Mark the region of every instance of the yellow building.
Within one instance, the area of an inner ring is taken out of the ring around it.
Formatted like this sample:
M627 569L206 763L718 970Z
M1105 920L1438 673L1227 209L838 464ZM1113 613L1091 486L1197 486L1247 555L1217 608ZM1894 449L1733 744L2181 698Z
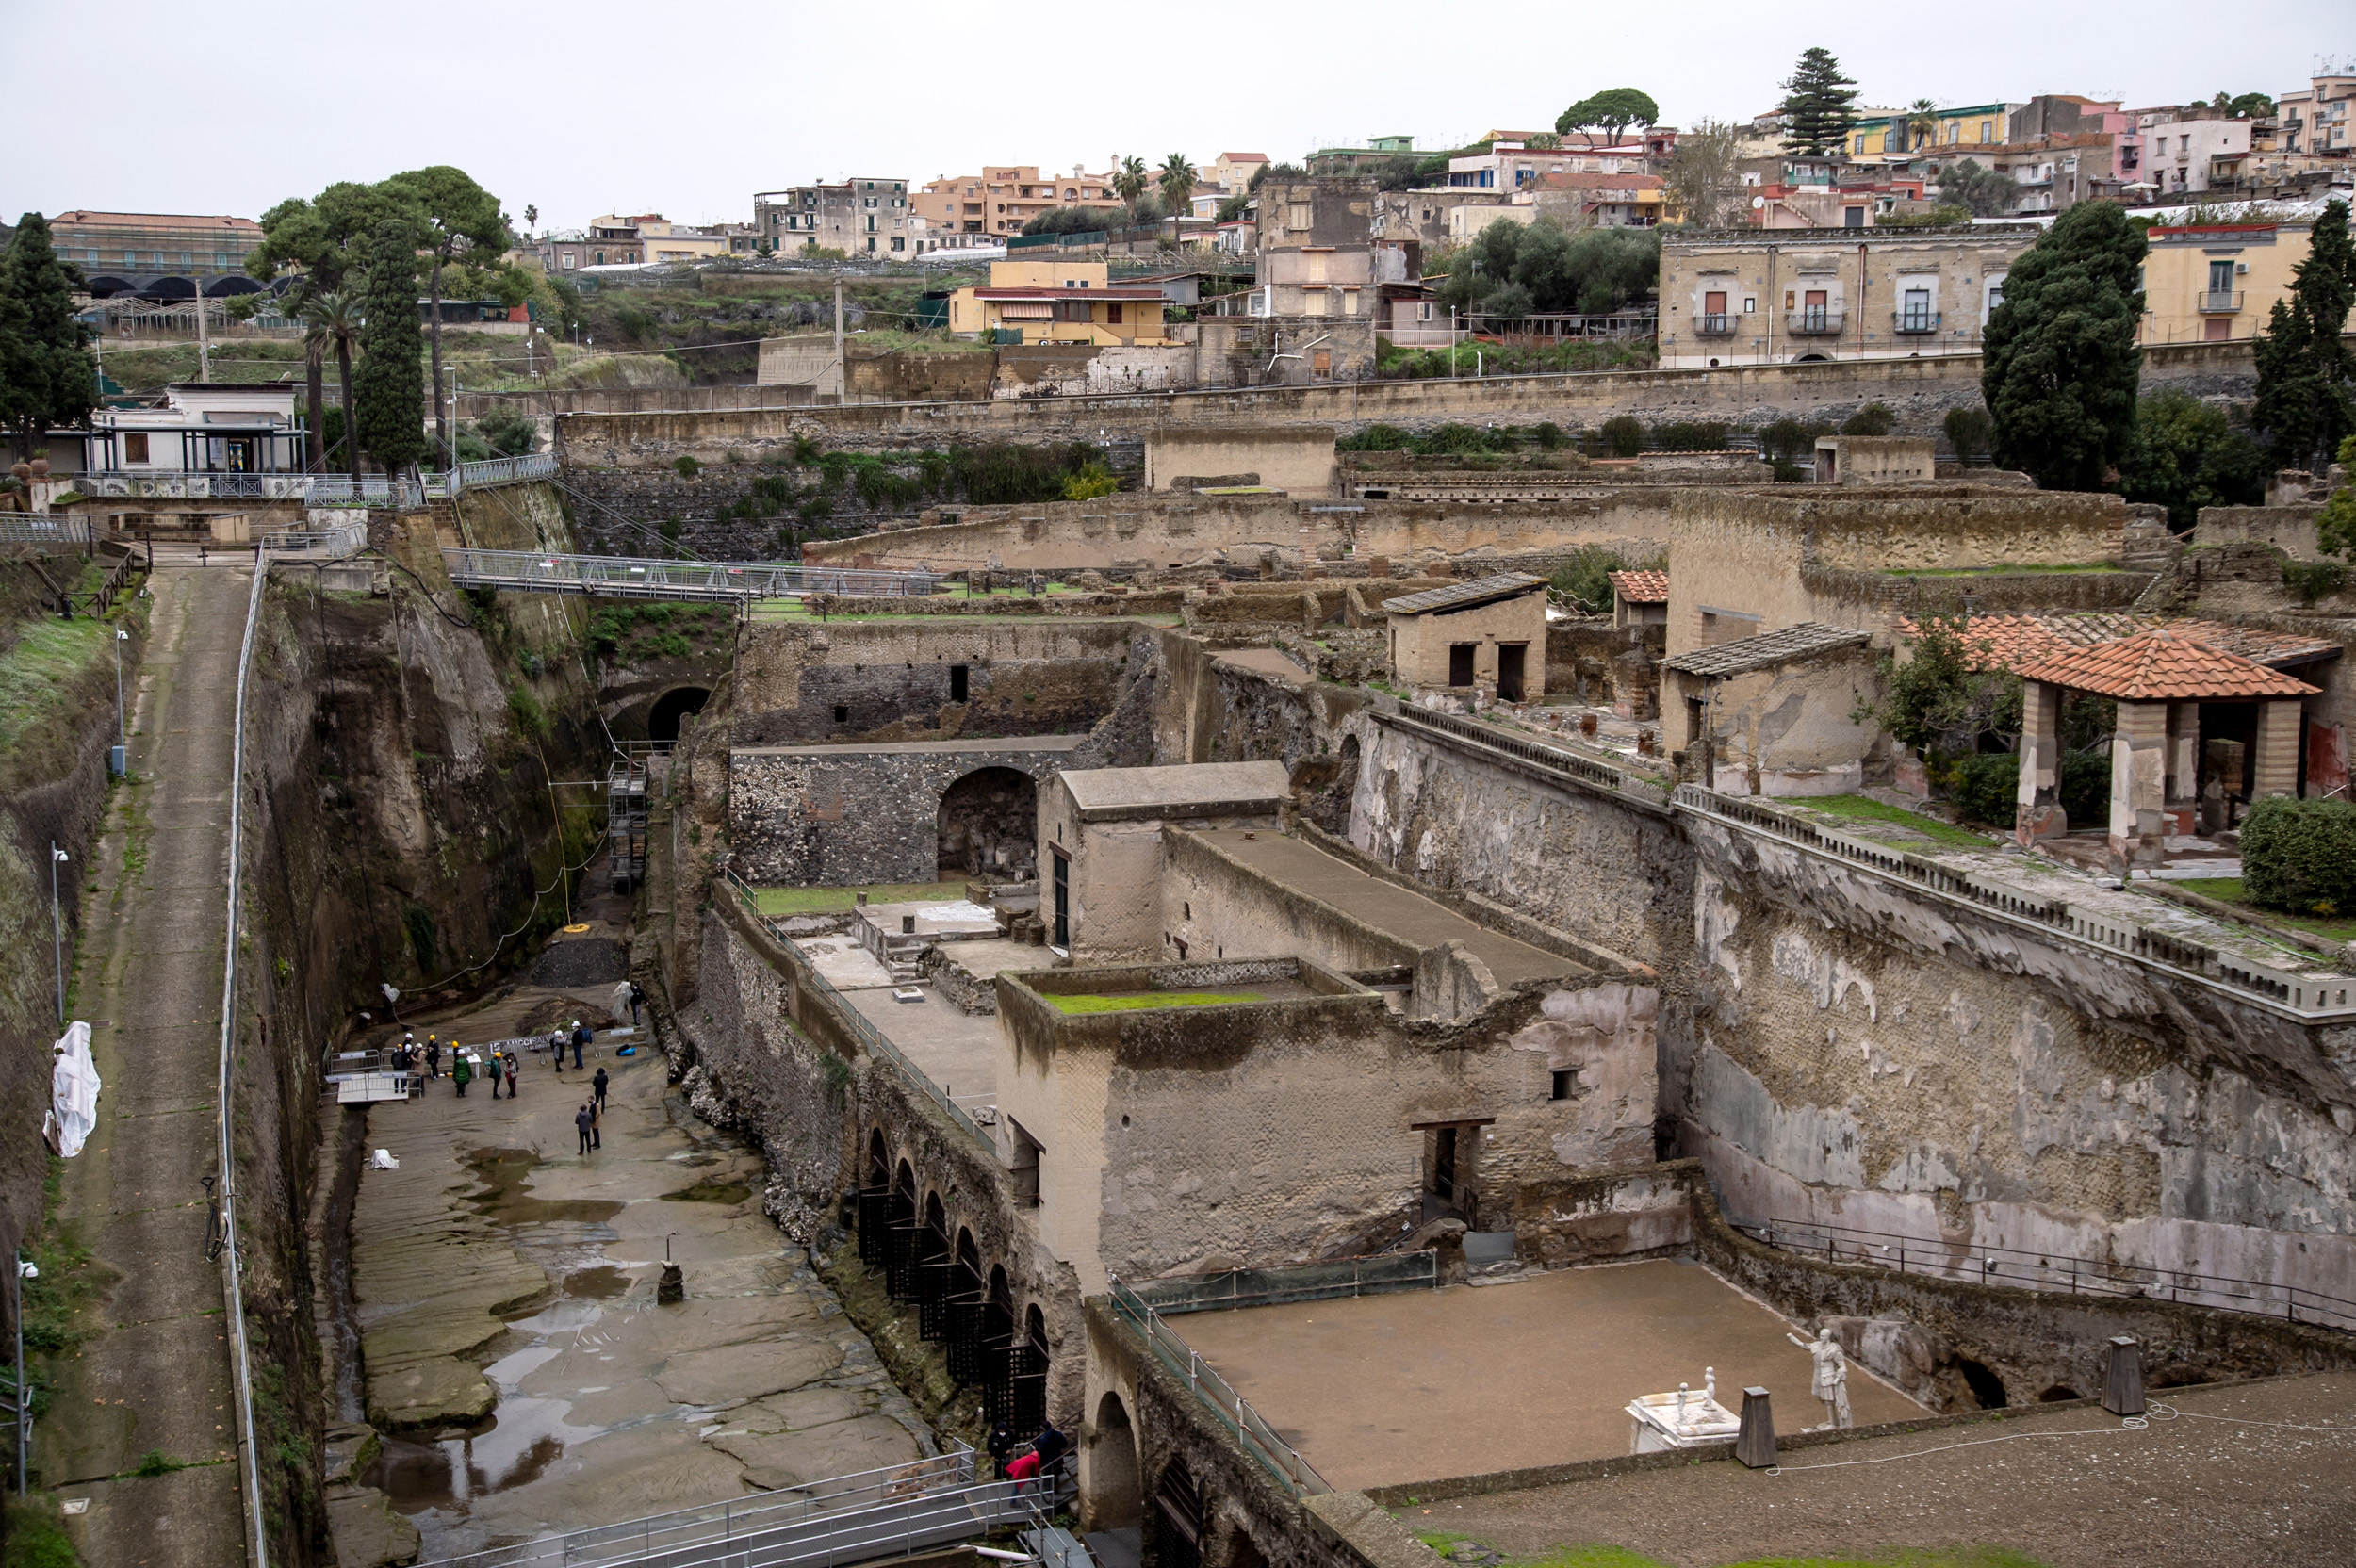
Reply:
M2147 236L2150 248L2143 274L2145 303L2138 342L2152 344L2252 338L2266 330L2274 302L2289 298L2294 270L2308 253L2312 225L2304 221L2151 229Z
M1910 111L1870 110L1850 131L1847 150L1852 157L1917 155L1946 150L1994 149L2007 140L2008 105L1997 103L1979 106L1948 107L1919 116Z
M949 329L955 334L977 335L997 331L1020 331L1023 344L1056 343L1111 346L1168 346L1174 341L1164 335L1166 297L1157 286L1122 287L1110 285L1107 264L1101 262L993 261L990 285L958 289L950 298Z
M730 237L721 232L676 224L657 215L646 215L630 220L637 225L646 262L678 262L700 260L729 254Z

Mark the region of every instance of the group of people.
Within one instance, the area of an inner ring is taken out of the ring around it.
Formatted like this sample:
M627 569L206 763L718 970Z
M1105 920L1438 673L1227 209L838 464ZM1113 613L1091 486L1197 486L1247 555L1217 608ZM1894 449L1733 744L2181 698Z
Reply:
M1018 1444L1008 1422L1001 1420L995 1423L987 1441L987 1448L1002 1478L1022 1482L1045 1478L1052 1491L1060 1460L1071 1449L1070 1438L1052 1426L1043 1426L1030 1445Z
M432 1032L421 1046L411 1032L405 1032L401 1042L394 1049L392 1065L396 1070L415 1073L422 1063L425 1077L437 1080L444 1076L442 1059L446 1050L450 1058L449 1074L457 1097L464 1097L470 1083L479 1075L490 1078L493 1099L500 1098L503 1086L510 1099L520 1094L520 1063L514 1054L494 1046L482 1054L462 1047L455 1039L446 1045Z

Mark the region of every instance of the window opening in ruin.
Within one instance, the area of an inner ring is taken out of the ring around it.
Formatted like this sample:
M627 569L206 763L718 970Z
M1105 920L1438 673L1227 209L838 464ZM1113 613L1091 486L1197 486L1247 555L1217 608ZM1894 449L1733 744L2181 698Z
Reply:
M1009 1170L1013 1194L1019 1206L1037 1207L1039 1202L1040 1174L1043 1148L1020 1123L1007 1119L1012 1135Z
M1502 644L1498 645L1497 694L1500 700L1513 702L1523 701L1527 644Z
M1437 1129L1435 1133L1434 1152L1432 1168L1431 1189L1434 1196L1452 1201L1456 1193L1457 1128L1450 1126Z
M957 664L950 667L950 692L949 700L953 703L966 703L969 694L969 665Z
M848 723L849 710L846 705L836 705L833 710L833 721L838 724Z
M1054 947L1068 952L1071 944L1069 916L1069 856L1060 849L1052 850L1053 869L1053 919L1052 940Z
M2001 1378L1984 1364L1971 1358L1957 1358L1956 1366L1972 1395L1982 1409L2002 1409L2007 1406L2007 1396Z
M1200 1490L1183 1462L1173 1460L1165 1469L1154 1490L1154 1548L1158 1568L1202 1568L1201 1545L1203 1507Z
M1477 644L1452 644L1449 650L1448 683L1451 687L1469 687L1475 682L1475 659Z
M1551 1074L1551 1100L1559 1102L1575 1098L1578 1069L1553 1070Z

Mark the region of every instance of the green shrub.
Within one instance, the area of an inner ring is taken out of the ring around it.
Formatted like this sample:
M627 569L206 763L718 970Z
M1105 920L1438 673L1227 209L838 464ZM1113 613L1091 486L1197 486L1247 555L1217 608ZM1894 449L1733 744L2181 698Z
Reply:
M2301 800L2269 796L2254 802L2241 827L2241 847L2245 891L2259 906L2306 915L2330 916L2356 908L2356 804L2344 800Z
M1551 586L1583 609L1596 613L1612 608L1614 597L1608 573L1624 569L1627 564L1619 554L1598 546L1583 546L1575 550L1552 572Z
M1565 435L1560 426L1547 420L1536 426L1533 433L1534 441L1542 449L1552 450L1561 449L1565 443Z
M2059 792L2062 808L2071 827L2100 827L2108 824L2113 765L2108 756L2100 752L2066 752L2062 759Z
M1063 489L1063 499L1076 501L1089 500L1117 493L1120 481L1102 461L1091 461L1066 478Z
M1647 433L1644 422L1633 416L1622 415L1605 421L1596 432L1597 442L1603 451L1612 457L1630 458L1638 456L1643 451Z
M64 1527L56 1498L37 1493L19 1498L11 1486L0 1503L0 1564L8 1568L82 1568Z
M1887 436L1894 431L1896 422L1893 412L1885 404L1876 401L1867 403L1841 425L1841 434L1867 437Z
M1960 760L1952 773L1954 801L1960 814L1968 820L1993 826L2009 828L2017 818L2020 758L2015 752L1975 754Z
M1724 450L1728 428L1724 422L1705 421L1701 422L1667 422L1654 425L1650 431L1653 449L1666 451L1719 451Z
M679 477L692 479L699 473L701 466L698 460L690 455L683 454L675 460L673 466Z
M1967 464L1990 449L1993 431L1992 417L1985 408L1952 408L1944 417L1943 429L1951 449L1958 462Z

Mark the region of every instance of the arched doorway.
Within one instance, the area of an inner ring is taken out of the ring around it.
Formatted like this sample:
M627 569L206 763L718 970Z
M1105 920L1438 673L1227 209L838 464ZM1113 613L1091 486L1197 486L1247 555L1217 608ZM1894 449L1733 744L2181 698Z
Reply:
M1164 1469L1154 1488L1152 1525L1154 1568L1202 1568L1203 1501L1199 1487L1183 1461L1173 1459Z
M951 1378L963 1384L973 1384L981 1379L981 1340L985 1288L977 1245L970 1229L960 1227L954 1249L954 1269L951 1276L951 1293L947 1302L946 1358Z
M980 1362L984 1416L987 1421L1014 1424L1013 1374L1017 1342L1015 1315L1009 1283L1003 1265L990 1267L982 1305L980 1331ZM1031 1435L1017 1431L1018 1441Z
M1028 774L1007 767L986 767L960 777L942 794L937 816L938 867L941 875L997 874L1019 879L1026 875L1037 855L1037 785Z
M1094 1434L1087 1453L1087 1471L1084 1497L1093 1531L1135 1527L1141 1522L1142 1507L1140 1471L1136 1434L1125 1405L1118 1393L1107 1391L1100 1399L1093 1423Z
M889 1209L892 1181L892 1168L883 1132L878 1128L871 1131L864 1179L856 1194L859 1253L862 1264L872 1267L884 1266L888 1257Z
M1013 1390L1013 1428L1018 1434L1038 1433L1046 1424L1046 1390L1050 1366L1047 1337L1041 1308L1034 1302L1025 1309L1023 1332L1016 1348L1011 1368Z
M917 1236L921 1227L917 1207L915 1179L911 1166L904 1159L898 1166L889 1200L885 1266L887 1290L892 1300L905 1301L913 1298L917 1252Z
M919 1306L920 1337L930 1342L947 1338L948 1298L952 1295L956 1265L952 1254L944 1206L937 1192L926 1197L923 1227L917 1234L916 1296Z
M650 740L659 743L676 743L680 735L682 720L702 710L711 696L707 688L680 687L665 693L656 700L649 713L646 731Z

